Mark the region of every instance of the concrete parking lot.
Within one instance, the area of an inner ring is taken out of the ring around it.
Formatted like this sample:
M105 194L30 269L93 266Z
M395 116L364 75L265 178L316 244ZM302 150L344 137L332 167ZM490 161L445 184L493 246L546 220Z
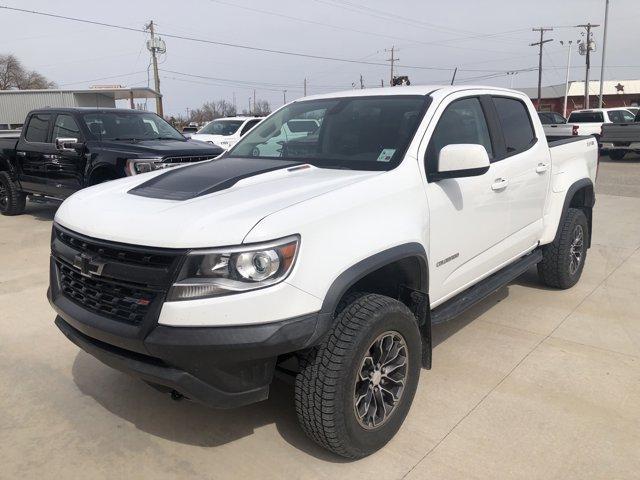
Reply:
M385 449L364 460L350 462L331 455L312 444L297 426L291 385L277 381L267 402L231 411L215 411L187 402L174 402L139 381L106 367L68 342L53 324L53 314L45 298L48 281L48 245L54 206L31 204L25 216L0 218L0 478L261 478L373 478L377 480L406 478L517 479L636 479L640 477L640 157L630 157L618 163L604 158L600 166L594 237L581 282L568 292L543 288L532 270L454 321L435 329L434 369L423 372L413 407L400 433Z

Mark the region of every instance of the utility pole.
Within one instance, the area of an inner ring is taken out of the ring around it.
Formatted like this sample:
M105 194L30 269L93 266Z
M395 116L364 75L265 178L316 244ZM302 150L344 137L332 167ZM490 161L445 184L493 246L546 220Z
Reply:
M283 105L286 105L287 101L286 100L286 94L287 90L283 90Z
M305 76L304 81L304 95L306 98L307 94L307 79Z
M253 93L253 112L255 115L256 109L256 91L254 88Z
M360 76L360 88L363 89L365 88L364 85L363 77L361 73Z
M573 41L568 41L567 44L568 44L567 61L567 66L565 80L565 91L564 100L563 115L566 119L567 113L568 95L569 89L569 85L570 67L571 59L572 45ZM564 41L560 41L561 46L565 44Z
M166 46L160 37L156 40L153 21L152 19L146 27L150 32L150 39L147 43L147 48L151 52L154 75L154 79L156 95L156 113L163 118L163 108L162 95L160 89L160 80L158 70L157 57L157 53L166 53Z
M395 51L395 46L392 46L391 51L390 49L391 57L391 58L386 60L390 62L390 81L389 86L394 86L394 70L395 62L400 61L398 60L400 59L395 57L396 49Z
M584 108L588 110L590 101L589 94L590 57L590 53L595 50L595 44L592 40L592 36L591 29L594 28L599 27L599 25L589 23L581 25L577 25L578 28L586 28L586 40L580 44L580 53L586 56L585 90Z
M603 88L605 72L606 49L607 35L608 26L609 0L606 0L605 13L604 27L603 40L602 50L601 69L600 79L599 98L599 108L603 108Z
M249 109L248 114L250 115L252 114L251 101L251 97L249 97L248 100Z
M544 40L544 33L547 31L553 31L553 28L547 28L542 27L538 28L533 28L532 31L536 32L540 32L540 42L531 43L530 46L539 46L539 60L538 79L537 102L537 108L540 109L541 96L542 74L542 68L543 48L544 44L553 41L553 39Z
M451 85L455 85L454 84L458 69L458 67L456 67L453 73L452 79L451 81Z
M236 110L237 106L236 105L236 95L234 91L232 94L232 101L234 110Z

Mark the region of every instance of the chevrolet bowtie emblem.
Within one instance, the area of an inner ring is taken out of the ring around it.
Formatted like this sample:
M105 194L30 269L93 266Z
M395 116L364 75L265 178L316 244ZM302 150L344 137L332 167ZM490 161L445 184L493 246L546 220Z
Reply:
M105 263L96 261L96 259L89 255L83 253L75 256L73 264L75 268L77 268L83 276L87 276L88 277L92 275L99 276L101 275L105 265Z

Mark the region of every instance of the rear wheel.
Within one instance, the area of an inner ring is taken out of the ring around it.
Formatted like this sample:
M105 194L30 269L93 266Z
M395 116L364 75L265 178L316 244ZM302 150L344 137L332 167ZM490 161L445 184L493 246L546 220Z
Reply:
M375 452L391 440L402 424L410 408L417 386L421 366L421 339L415 318L406 306L398 301L378 294L364 294L354 300L339 313L332 328L321 344L313 349L302 364L300 372L296 378L295 393L296 410L301 426L309 437L323 447L339 455L350 458L360 458Z
M559 228L558 234L553 242L543 248L543 260L538 265L539 276L546 285L557 288L566 289L575 285L580 278L586 260L589 231L587 218L583 211L575 208L569 208Z
M20 190L18 186L11 178L7 172L0 172L0 214L7 216L18 215L24 212L26 204L26 195Z
M627 152L624 150L612 150L608 152L608 156L613 160L618 161L623 159Z

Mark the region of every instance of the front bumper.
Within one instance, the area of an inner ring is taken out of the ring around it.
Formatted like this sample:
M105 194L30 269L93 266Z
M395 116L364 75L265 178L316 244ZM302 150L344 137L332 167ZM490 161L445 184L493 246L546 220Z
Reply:
M118 334L111 328L99 328L99 324L113 327L112 321L82 309L62 296L55 300L49 291L49 298L58 315L55 321L56 325L69 340L108 366L140 378L147 382L170 391L175 391L194 401L216 408L233 408L267 399L278 356L304 349L314 344L326 329L330 319L320 314L312 314L272 323L235 327L169 327L158 325L143 339L133 339L124 332Z

